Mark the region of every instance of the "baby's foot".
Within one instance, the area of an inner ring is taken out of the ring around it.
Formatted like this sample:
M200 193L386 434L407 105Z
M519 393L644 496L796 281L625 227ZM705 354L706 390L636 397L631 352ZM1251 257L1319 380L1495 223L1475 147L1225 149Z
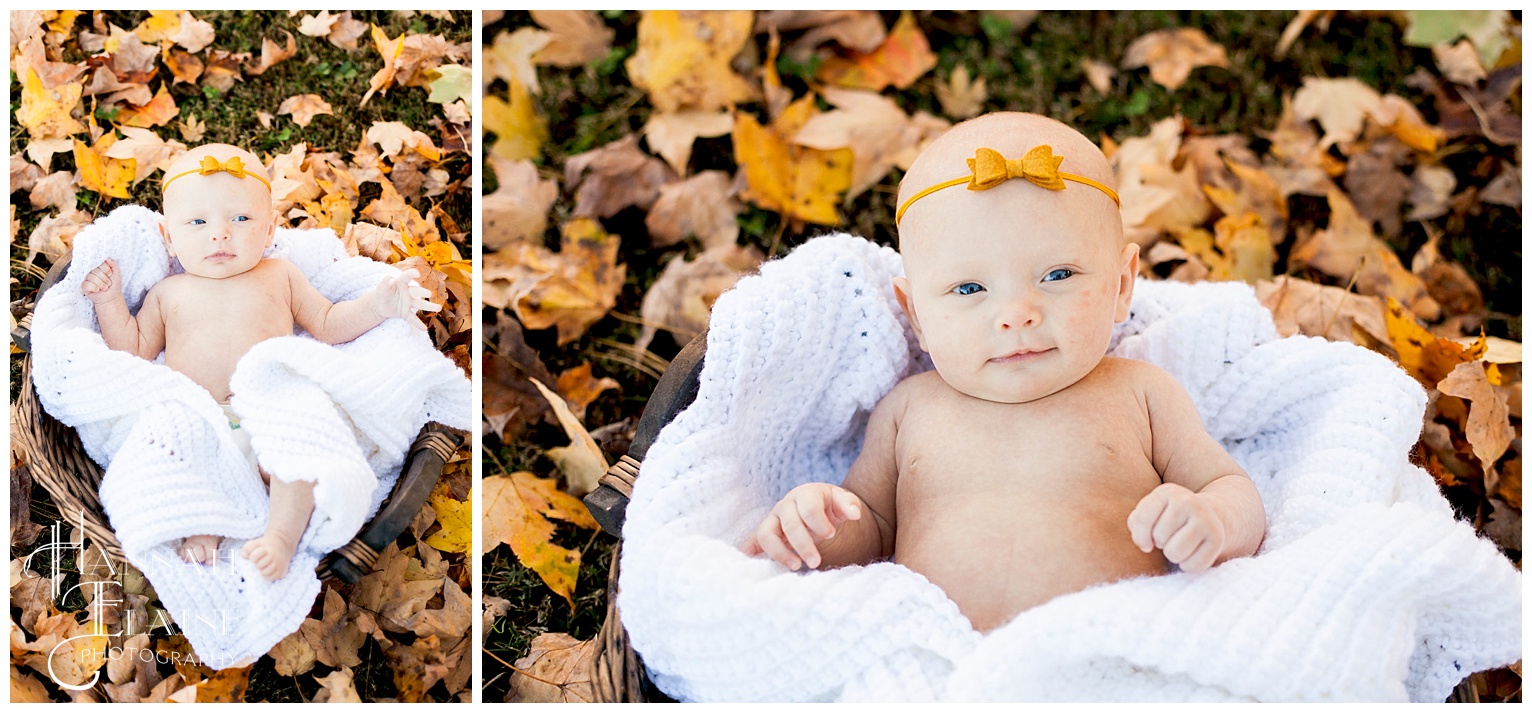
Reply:
M244 557L256 566L261 575L269 581L275 581L282 578L286 573L296 549L296 541L284 536L280 533L269 532L264 535L246 543L241 551Z
M177 551L183 560L189 563L214 564L218 556L218 551L222 538L215 535L199 535L185 538Z

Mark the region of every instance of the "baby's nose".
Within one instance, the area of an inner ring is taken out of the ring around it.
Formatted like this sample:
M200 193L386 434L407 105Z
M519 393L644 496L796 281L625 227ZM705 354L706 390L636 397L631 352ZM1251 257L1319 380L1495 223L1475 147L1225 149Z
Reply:
M1034 326L1041 321L1041 312L1039 302L1031 295L1017 295L1002 302L996 321L996 328L1002 331Z

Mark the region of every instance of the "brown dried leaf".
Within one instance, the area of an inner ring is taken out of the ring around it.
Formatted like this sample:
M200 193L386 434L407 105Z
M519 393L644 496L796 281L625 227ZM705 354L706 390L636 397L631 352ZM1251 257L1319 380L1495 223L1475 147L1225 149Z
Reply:
M648 211L658 197L661 187L677 180L676 174L661 160L644 154L638 148L638 136L628 135L622 139L568 158L565 165L565 185L577 190L574 216L579 217L611 217L629 205Z
M689 110L675 113L653 113L643 130L648 146L666 160L677 175L686 175L693 144L698 137L715 137L727 134L733 127L733 116L727 111L712 112Z
M542 329L557 325L559 331L558 344L574 341L590 325L604 317L614 305L626 274L626 267L616 264L620 238L606 234L592 219L578 218L563 225L562 251L554 253L537 244L520 244L486 256L483 278L483 303L490 306L513 309L527 329Z
M608 377L597 379L592 375L592 366L588 363L583 363L561 373L558 377L556 387L557 391L565 400L576 419L583 421L586 407L607 389L621 388L618 382Z
M1366 149L1353 154L1347 164L1344 184L1349 198L1359 214L1370 223L1378 223L1384 236L1398 235L1402 225L1400 216L1402 204L1411 181L1397 168L1408 160L1408 151L1397 141L1385 138L1367 143Z
M568 446L547 449L544 454L556 464L568 483L569 492L579 498L594 489L609 467L602 450L564 400L540 382L532 380L533 384L549 403L560 424L572 443Z
M530 10L533 21L550 32L549 42L532 58L533 63L567 67L576 67L604 57L610 52L615 31L607 27L594 12L582 10Z
M222 703L243 702L249 681L249 675L253 665L240 668L227 668L218 671L208 678L195 686L195 703Z
M1509 421L1506 393L1491 384L1481 363L1465 362L1456 365L1451 373L1436 385L1441 393L1465 399L1472 403L1464 432L1474 454L1485 471L1490 471L1509 446L1516 434Z
M597 649L595 638L583 641L576 640L566 634L542 634L533 640L528 655L516 661L509 683L505 701L521 703L543 703L594 702L595 698L592 682L592 666Z
M43 682L32 675L21 671L13 664L10 668L10 703L49 703L53 702Z
M305 15L299 24L299 33L306 36L317 37L325 37L331 33L339 16L330 14L327 9L315 15Z
M843 48L862 53L871 53L886 41L887 33L877 12L869 10L769 10L757 12L754 34L775 32L779 34L799 30L807 30L787 48L787 56L805 63L823 43L833 40Z
M155 62L159 55L158 48L154 45L142 43L136 35L127 35L122 38L116 50L111 53L110 67L120 80L136 83L147 83L155 73Z
M182 12L179 18L179 29L167 35L166 39L192 53L199 53L215 40L215 31L212 25L205 21L197 19L188 12Z
M719 296L734 285L742 275L758 268L764 257L758 249L730 244L709 248L691 262L677 256L669 262L660 276L645 294L641 309L644 327L634 347L636 351L645 350L659 328L663 328L675 335L677 342L683 344L702 332L708 325L711 307Z
M558 194L557 181L541 179L534 164L529 161L510 161L491 156L489 162L499 185L495 192L483 197L482 208L485 251L501 250L509 245L529 241L540 241L545 231L548 213Z
M1337 190L1328 195L1331 212L1329 225L1295 247L1289 258L1298 263L1313 267L1333 277L1344 280L1354 279L1357 293L1384 296L1400 300L1414 313L1430 321L1440 317L1440 307L1429 295L1420 278L1406 270L1392 249L1373 234L1370 224L1359 216L1349 200Z
M1356 79L1350 77L1334 79L1304 77L1302 86L1293 97L1291 106L1296 117L1303 120L1316 119L1325 132L1319 147L1325 148L1338 142L1344 145L1352 143L1360 134L1368 114L1377 115L1381 110L1382 98L1377 91Z
M323 687L315 696L312 702L343 703L361 703L362 701L355 687L354 680L354 675L350 667L343 667L322 678L315 678Z
M303 94L290 97L282 102L278 109L277 114L290 114L297 125L304 128L319 114L334 115L331 105L316 94Z
M1202 30L1194 28L1177 28L1151 32L1133 41L1127 49L1121 66L1127 70L1148 66L1153 81L1173 91L1183 85L1194 68L1205 66L1228 67L1228 61L1226 53L1222 45L1212 42Z
M1428 230L1429 238L1412 260L1411 271L1422 279L1431 297L1441 306L1443 314L1449 317L1457 315L1478 313L1486 305L1479 287L1462 266L1441 256L1439 249L1439 243L1442 234L1433 230Z
M700 173L687 180L663 186L645 221L653 247L666 247L675 244L688 237L694 236L706 247L734 245L740 232L736 218L743 210L743 205L733 197L732 179L722 171L709 170Z
M331 32L327 35L327 39L335 46L351 51L358 50L357 41L366 33L369 27L367 23L352 19L351 11L347 10L339 14Z
M946 83L938 82L935 87L935 93L945 113L956 119L966 119L977 115L981 112L988 97L985 79L981 77L976 80L971 79L967 66L960 64L949 76Z
M1416 167L1409 183L1408 199L1412 208L1404 220L1421 221L1446 215L1449 208L1449 200L1457 186L1456 176L1450 168L1438 165L1421 165Z
M358 628L354 615L348 617L348 607L346 601L332 588L326 588L321 619L304 619L298 631L283 642L300 637L308 648L306 655L311 659L307 666L295 666L293 675L311 670L313 660L331 667L360 665L359 650L366 637Z
M1083 59L1082 68L1088 83L1100 93L1106 94L1111 91L1117 70L1109 63L1093 59Z
M417 612L423 610L440 589L440 580L409 581L405 575L412 565L418 568L419 564L398 548L397 544L391 543L381 555L372 572L365 576L358 585L355 601L356 605L374 614L383 630L398 633L409 631L408 624ZM348 647L345 651L335 649L337 655L354 656L354 648ZM336 628L340 625L325 624ZM324 652L316 645L316 651ZM340 622L338 616L332 621Z
M79 187L71 171L59 171L48 175L37 181L32 186L29 193L30 206L34 209L43 209L51 206L61 211L73 211L76 206L76 191ZM17 185L13 182L13 188Z
M268 38L263 37L261 58L254 67L246 67L246 74L253 76L260 75L276 64L297 54L295 39L290 32L283 30L287 40L285 48Z
M279 675L292 676L312 670L316 661L316 652L301 628L277 643L268 654L275 661L275 670Z
M1341 288L1321 285L1284 276L1277 276L1271 280L1259 282L1255 287L1257 297L1271 312L1279 333L1285 336L1300 334L1365 345L1390 343L1384 316L1382 300L1376 297L1350 293Z

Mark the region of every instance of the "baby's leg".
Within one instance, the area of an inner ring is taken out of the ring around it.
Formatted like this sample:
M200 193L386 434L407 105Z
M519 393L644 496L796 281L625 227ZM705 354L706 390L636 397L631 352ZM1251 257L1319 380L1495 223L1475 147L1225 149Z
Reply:
M221 536L211 535L199 535L188 537L184 539L177 551L183 560L189 563L212 564L216 563L218 555L218 550L222 540Z
M269 477L271 508L265 533L260 537L250 541L243 547L242 554L254 564L263 577L274 582L286 574L300 538L307 527L314 507L312 482L289 482Z

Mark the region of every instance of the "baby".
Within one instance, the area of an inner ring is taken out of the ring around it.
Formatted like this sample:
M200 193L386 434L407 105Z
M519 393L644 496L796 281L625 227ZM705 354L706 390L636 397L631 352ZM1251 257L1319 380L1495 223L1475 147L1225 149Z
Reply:
M272 479L257 467L249 440L229 406L231 376L239 359L255 344L271 338L293 335L295 323L326 344L340 344L354 339L393 316L425 329L415 311L441 309L423 298L429 292L410 282L419 274L409 270L385 279L373 290L354 300L333 304L319 293L296 266L284 260L263 258L263 251L272 245L276 225L269 180L257 156L227 144L207 144L185 152L166 170L162 188L163 216L159 229L167 251L179 261L185 272L165 278L148 291L136 317L128 311L115 262L108 260L93 269L82 282L82 292L93 302L106 346L153 360L163 349L165 365L191 378L223 405L236 441L270 490L270 514L264 535L248 542L240 552L270 581L284 576L313 510L313 483ZM217 559L221 538L212 534L186 537L178 551L185 561L212 565Z
M901 183L897 221L906 276L894 279L895 294L936 370L905 378L876 405L868 422L863 448L840 487L822 483L800 485L785 496L740 547L749 555L763 553L792 570L866 563L891 557L941 587L979 631L991 631L1023 611L1062 595L1125 578L1165 574L1170 562L1191 573L1255 552L1265 533L1265 512L1252 482L1204 428L1189 394L1168 373L1149 363L1105 356L1114 324L1127 318L1138 267L1138 246L1125 241L1109 162L1088 139L1060 122L1030 114L997 112L957 125L922 152Z

